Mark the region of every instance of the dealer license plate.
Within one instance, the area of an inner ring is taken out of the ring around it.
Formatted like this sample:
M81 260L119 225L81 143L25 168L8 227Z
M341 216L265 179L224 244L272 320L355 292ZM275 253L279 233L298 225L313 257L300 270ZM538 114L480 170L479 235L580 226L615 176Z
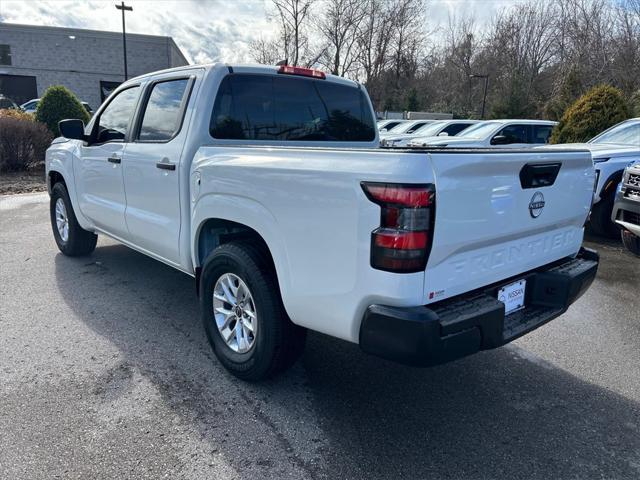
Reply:
M503 287L499 290L497 298L505 305L505 315L507 315L523 308L524 307L525 295L526 280L520 280L518 281Z

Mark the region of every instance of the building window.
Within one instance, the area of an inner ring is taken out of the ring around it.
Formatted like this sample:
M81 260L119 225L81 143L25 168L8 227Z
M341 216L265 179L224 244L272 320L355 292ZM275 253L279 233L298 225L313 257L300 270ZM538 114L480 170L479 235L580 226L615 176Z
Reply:
M12 64L10 46L5 44L0 44L0 65L10 65Z
M28 76L16 75L0 74L0 96L7 97L17 104L20 105L38 97L37 92L37 84L35 76Z
M105 102L104 101L121 83L122 82L100 81L100 88L101 102Z

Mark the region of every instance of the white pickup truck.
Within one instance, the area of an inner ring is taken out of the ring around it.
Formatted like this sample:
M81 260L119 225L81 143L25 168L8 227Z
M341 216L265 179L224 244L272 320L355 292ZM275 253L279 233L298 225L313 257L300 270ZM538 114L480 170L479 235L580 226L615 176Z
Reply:
M363 87L352 81L297 67L215 65L185 67L146 75L124 82L103 104L86 127L78 119L59 122L62 134L47 151L46 164L53 235L62 254L74 256L92 253L100 233L195 277L205 331L220 362L238 377L249 380L263 379L291 365L303 350L306 328L359 344L365 352L412 365L434 365L505 344L562 314L591 284L598 266L598 254L582 248L583 228L592 200L594 177L591 155L586 151L450 150L380 150L373 108Z

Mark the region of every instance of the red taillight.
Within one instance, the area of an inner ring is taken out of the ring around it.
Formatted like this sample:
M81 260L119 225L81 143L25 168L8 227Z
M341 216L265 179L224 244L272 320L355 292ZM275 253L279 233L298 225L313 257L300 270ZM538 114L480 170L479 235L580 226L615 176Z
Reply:
M363 187L365 191L375 203L384 204L395 204L410 207L425 207L429 206L432 192L428 187L418 186L390 184L370 183L364 183Z
M435 191L433 185L392 184L363 182L362 187L368 198L375 203L381 206L381 226L372 232L371 253L371 264L373 268L400 273L406 273L422 271L426 266L432 239L435 208Z
M310 77L320 79L325 79L326 77L325 73L321 71L307 68L291 66L283 65L279 67L278 72L280 74L296 75Z

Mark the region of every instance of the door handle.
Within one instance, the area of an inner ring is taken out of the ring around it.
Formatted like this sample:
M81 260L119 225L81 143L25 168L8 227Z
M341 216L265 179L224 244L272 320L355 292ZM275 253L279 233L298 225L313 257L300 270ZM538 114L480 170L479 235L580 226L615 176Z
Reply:
M177 168L176 167L175 163L161 162L157 162L156 165L157 168L165 170L169 170L173 171Z
M108 156L107 161L114 164L120 164L121 162L121 158L117 157L109 157Z

